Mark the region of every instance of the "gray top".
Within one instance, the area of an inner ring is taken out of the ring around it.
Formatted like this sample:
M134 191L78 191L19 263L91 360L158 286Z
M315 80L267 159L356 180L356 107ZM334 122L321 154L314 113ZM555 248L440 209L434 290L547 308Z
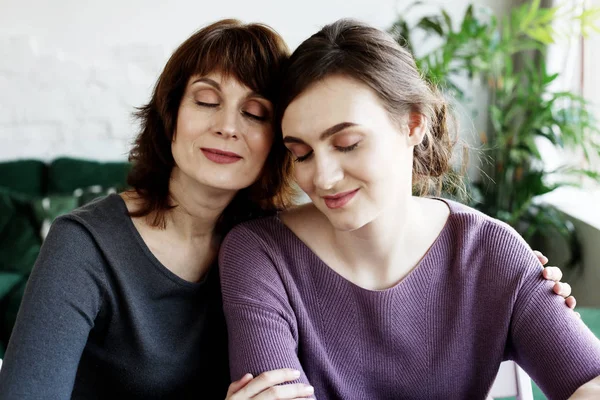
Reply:
M191 283L176 276L155 258L137 231L120 196L113 194L56 219L45 241L29 280L0 374L0 399L30 399L107 398L121 394L129 398L159 399L178 398L224 399L228 384L227 341L221 303L217 268L213 267L201 283Z
M314 385L316 399L384 400L390 399L485 399L502 360L512 359L525 369L550 399L566 399L579 386L600 375L600 342L552 290L552 283L542 279L540 263L524 240L510 227L458 203L448 202L451 213L442 232L418 265L398 284L386 290L368 290L356 285L335 272L275 216L238 225L230 232L221 247L220 264L224 308L230 339L230 362L232 378L239 379L246 371L255 374L281 367L295 368L303 371L300 381Z

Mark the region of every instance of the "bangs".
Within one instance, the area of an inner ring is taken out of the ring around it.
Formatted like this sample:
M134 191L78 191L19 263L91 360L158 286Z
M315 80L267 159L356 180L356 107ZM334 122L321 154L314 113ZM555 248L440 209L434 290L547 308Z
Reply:
M215 32L205 39L204 43L194 49L194 54L191 58L189 76L199 75L204 76L213 72L218 72L227 77L233 77L258 94L274 102L275 89L282 62L289 55L285 43L269 29L257 24L242 28L237 27Z

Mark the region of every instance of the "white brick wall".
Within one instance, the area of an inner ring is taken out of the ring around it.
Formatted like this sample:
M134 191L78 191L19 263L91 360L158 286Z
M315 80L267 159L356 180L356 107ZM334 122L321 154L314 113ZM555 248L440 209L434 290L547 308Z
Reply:
M31 157L48 160L58 155L76 156L97 159L124 159L136 129L131 117L132 108L146 101L156 78L164 62L164 50L158 46L136 46L113 49L111 57L105 60L95 60L61 52L43 53L35 38L23 36L0 39L2 52L0 68L0 144L0 159L7 159Z
M208 2L193 0L106 0L102 2L87 0L0 0L0 161L21 158L35 158L47 160L63 155L103 160L123 160L137 129L130 116L133 108L146 102L157 77L171 52L194 31L206 23L225 17L236 17L245 21L260 21L268 23L281 33L292 48L324 24L341 17L354 17L384 28L390 25L398 10L410 2L391 0L304 0L300 2L257 0L250 2L239 0ZM463 0L444 1L449 10L460 13L468 2ZM496 9L507 6L509 0L497 3L487 0L477 4L490 4Z

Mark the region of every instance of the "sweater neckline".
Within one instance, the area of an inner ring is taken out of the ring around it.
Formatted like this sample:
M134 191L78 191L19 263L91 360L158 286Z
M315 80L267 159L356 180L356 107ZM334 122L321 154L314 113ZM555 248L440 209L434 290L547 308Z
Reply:
M287 233L310 257L312 262L335 280L355 289L366 293L383 294L392 293L407 285L413 280L417 280L417 284L421 286L426 283L433 267L439 264L434 261L437 259L443 259L444 252L450 242L451 226L451 220L457 211L456 205L446 199L435 197L430 198L444 202L448 206L450 213L441 231L418 263L401 279L393 285L387 288L381 289L368 289L357 284L348 279L333 269L326 263L303 241L280 219L278 214L274 217L280 226L282 226Z
M145 242L138 230L135 226L130 216L125 202L119 194L112 193L108 196L113 199L117 206L124 215L125 223L141 249L156 270L171 281L178 285L191 290L199 289L206 285L210 275L215 273L216 266L214 264L199 282L192 282L184 279L175 274L157 259Z

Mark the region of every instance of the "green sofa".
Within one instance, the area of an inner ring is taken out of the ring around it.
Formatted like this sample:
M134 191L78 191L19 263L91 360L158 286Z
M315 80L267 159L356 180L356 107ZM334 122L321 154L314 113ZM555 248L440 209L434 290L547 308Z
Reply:
M48 163L37 160L21 160L0 162L0 358L2 358L12 330L28 276L39 252L43 239L51 223L54 218L107 193L119 191L126 187L126 178L130 165L126 162L105 162L68 158L60 158Z

